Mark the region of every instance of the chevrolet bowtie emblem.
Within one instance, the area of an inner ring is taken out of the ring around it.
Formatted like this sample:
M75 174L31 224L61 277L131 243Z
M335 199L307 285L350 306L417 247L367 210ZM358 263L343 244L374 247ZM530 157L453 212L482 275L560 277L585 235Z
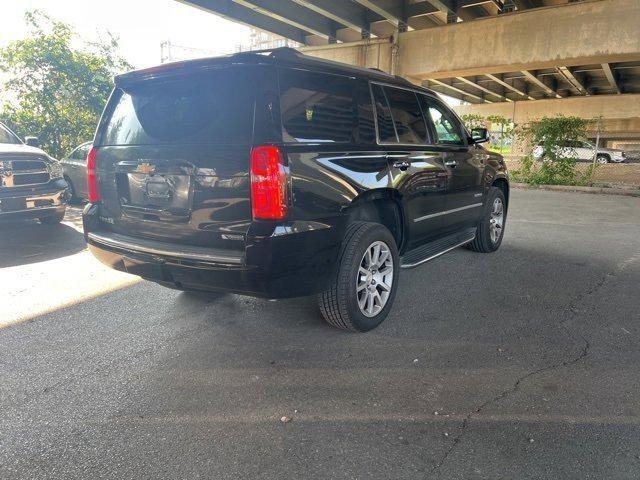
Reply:
M137 173L146 174L150 174L154 172L155 170L155 166L151 164L145 162L138 164L138 165L134 171Z

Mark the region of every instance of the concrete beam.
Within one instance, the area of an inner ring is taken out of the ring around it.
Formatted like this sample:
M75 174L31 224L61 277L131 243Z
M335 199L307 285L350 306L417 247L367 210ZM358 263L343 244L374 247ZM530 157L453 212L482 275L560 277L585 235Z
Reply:
M346 63L360 67L377 68L387 72L391 72L392 54L392 45L389 38L382 39L368 39L355 42L301 48L301 51L305 54L329 60Z
M457 79L473 87L499 99L502 101L512 102L507 97L485 87L479 84L464 77L457 77Z
M401 16L401 10L396 2L389 0L354 0L359 4L380 16L396 27L399 27L401 23L403 23Z
M581 94L585 95L589 95L589 92L585 85L572 70L571 68L564 66L558 68L559 73L564 76L565 79Z
M616 91L619 94L621 94L621 90L616 78L616 77L609 64L610 63L602 63L602 68L609 83Z
M355 30L362 34L368 33L368 25L364 13L364 9L350 2L344 2L340 0L291 0L294 2L345 27Z
M335 32L328 20L324 17L315 15L307 9L297 4L285 4L278 0L233 0L234 2L255 12L283 23L320 37L326 39L335 38Z
M496 75L489 74L484 75L493 81L518 94L530 100L534 100L536 99L515 86L508 83L503 80Z
M608 121L619 120L640 119L640 94L628 94L624 95L600 95L567 97L560 99L549 99L529 101L519 101L508 104L504 102L489 104L462 105L453 107L458 114L477 114L485 116L494 115L501 115L512 120L517 124L522 124L532 120L558 115L575 116L587 119L593 119L601 116Z
M524 10L532 8L537 8L535 7L540 6L533 0L514 0L514 2L518 10Z
M459 88L440 81L438 80L430 79L427 81L446 88L452 91L460 94L464 96L472 98L484 103L492 103L492 102L482 97Z
M532 9L438 27L401 33L399 39L399 74L426 78L444 78L568 66L631 61L640 59L640 30L637 26L640 15L640 0L603 0L570 3L552 7Z
M529 81L539 87L549 95L554 96L557 98L563 98L557 92L546 84L535 75L527 70L522 70L521 72L525 77Z
M222 17L234 22L257 28L303 44L306 42L306 35L305 31L291 25L258 13L252 10L228 0L176 0L182 3Z

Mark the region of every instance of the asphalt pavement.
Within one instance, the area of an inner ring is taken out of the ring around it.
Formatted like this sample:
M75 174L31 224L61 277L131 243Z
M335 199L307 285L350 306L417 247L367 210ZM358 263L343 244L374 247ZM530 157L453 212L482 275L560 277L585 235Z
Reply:
M78 208L71 210L65 225L0 225L0 479L316 479L640 479L640 198L539 191L514 190L502 249L486 256L460 248L419 268L402 272L394 309L380 328L366 334L351 334L332 329L322 321L313 297L274 302L232 295L196 295L177 292L104 268L86 252L79 228Z

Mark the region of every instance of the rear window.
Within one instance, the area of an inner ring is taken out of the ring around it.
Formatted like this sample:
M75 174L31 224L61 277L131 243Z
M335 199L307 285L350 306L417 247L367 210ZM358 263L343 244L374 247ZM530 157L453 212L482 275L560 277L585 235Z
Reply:
M415 93L412 91L390 87L384 87L385 92L388 100L397 134L399 143L404 144L424 144L427 140L427 130L419 103Z
M229 68L223 70L167 80L144 81L116 90L109 118L99 145L142 145L194 143L250 143L252 136L255 70L248 68Z
M283 69L279 71L280 94L280 104L283 128L283 140L287 142L334 142L341 143L352 142L357 138L358 130L358 109L353 90L355 81L351 78L333 75L289 69Z

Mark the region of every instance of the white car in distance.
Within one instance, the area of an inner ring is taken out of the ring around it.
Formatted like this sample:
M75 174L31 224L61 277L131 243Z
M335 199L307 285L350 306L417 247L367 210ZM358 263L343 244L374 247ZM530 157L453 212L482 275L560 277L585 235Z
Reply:
M593 161L595 156L597 162L602 164L609 163L621 163L625 161L626 156L623 150L599 147L596 154L596 146L590 142L584 141L569 141L564 147L556 146L558 156L566 158L573 158L577 161ZM537 160L543 160L543 148L540 144L535 147L533 154Z

